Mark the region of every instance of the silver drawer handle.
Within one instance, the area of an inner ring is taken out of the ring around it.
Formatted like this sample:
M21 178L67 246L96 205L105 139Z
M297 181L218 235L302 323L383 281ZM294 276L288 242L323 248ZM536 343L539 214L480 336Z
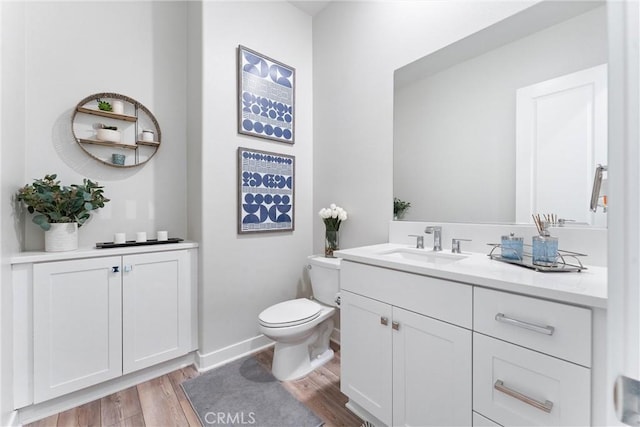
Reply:
M505 323L544 334L549 335L553 335L555 328L552 326L542 326L507 317L503 313L499 313L495 315L495 320L499 322Z
M516 391L505 386L504 385L503 381L497 379L493 387L497 390L505 394L521 401L525 403L543 411L547 413L551 412L554 404L550 401L541 402Z

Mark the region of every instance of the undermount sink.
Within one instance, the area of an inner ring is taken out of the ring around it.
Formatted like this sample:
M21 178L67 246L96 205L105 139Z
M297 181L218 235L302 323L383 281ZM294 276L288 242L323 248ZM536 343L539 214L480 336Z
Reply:
M399 248L379 253L379 255L393 259L441 265L448 264L467 258L467 255L451 253L449 252L437 252L430 250L406 248Z

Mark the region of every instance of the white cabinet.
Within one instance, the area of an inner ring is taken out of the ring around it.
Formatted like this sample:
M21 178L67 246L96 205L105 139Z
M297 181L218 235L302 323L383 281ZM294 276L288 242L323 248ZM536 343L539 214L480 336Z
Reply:
M589 426L591 418L590 398L591 394L590 369L483 335L474 332L474 357L473 406L475 411L505 426Z
M451 281L343 260L340 275L342 294L341 317L341 390L350 399L347 406L359 415L376 425L400 426L501 425L588 425L593 421L592 384L596 385L591 366L595 366L592 333L593 314L591 309Z
M471 422L472 397L471 393L472 361L471 351L472 343L471 331L399 308L393 306L393 322L399 326L393 335L393 426L469 426Z
M129 373L187 353L190 345L190 297L191 293L189 264L186 251L134 255L123 257L122 305L123 309L123 373Z
M591 310L580 307L477 287L474 287L474 331L525 347L588 367L592 365L591 347L592 343L592 329Z
M25 283L16 286L32 287L33 297L33 368L32 375L33 381L32 400L20 389L18 401L38 403L185 355L196 348L195 334L196 292L194 251L174 250L145 253L32 263L32 283ZM15 271L30 271L28 267ZM26 377L31 376L26 365Z
M472 417L473 423L472 421L472 426L475 427L501 427L500 425L496 423L481 415L474 411Z
M471 331L385 303L347 291L343 288L341 303L341 390L357 405L387 425L403 426L408 425L471 425ZM373 275L379 273L376 268L372 270Z
M591 311L584 308L476 287L474 291L474 332L473 345L473 410L505 426L520 425L562 426L591 425L591 325Z
M340 308L341 320L341 391L351 399L358 403L361 407L389 426L392 418L392 347L391 343L392 335L391 325L392 311L390 305L342 290Z
M34 310L33 325L34 401L39 402L77 390L121 375L122 369L121 351L122 347L121 286L120 274L112 272L112 266L120 266L120 256L103 258L34 264L33 269L33 298Z

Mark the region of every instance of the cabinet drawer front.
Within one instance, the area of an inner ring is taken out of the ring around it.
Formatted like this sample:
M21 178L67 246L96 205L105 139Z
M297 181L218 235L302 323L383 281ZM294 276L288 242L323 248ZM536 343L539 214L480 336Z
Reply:
M591 339L592 333L591 310L554 302L476 287L474 291L474 331L492 336L576 363L587 367L591 367Z
M472 299L473 295L472 286L440 279L408 273L346 261L341 263L340 279L341 289L346 290L441 320L470 329L472 325Z
M552 425L556 426L573 425L590 425L590 369L542 354L476 333L474 333L473 379L473 409L504 426L521 425Z

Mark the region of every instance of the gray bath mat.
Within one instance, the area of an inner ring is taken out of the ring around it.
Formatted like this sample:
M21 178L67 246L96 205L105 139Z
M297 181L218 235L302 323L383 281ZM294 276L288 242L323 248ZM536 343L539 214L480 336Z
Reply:
M244 426L248 425L270 427L283 427L287 426L304 427L316 427L324 424L321 420L287 391L272 374L260 365L254 357L248 357L230 363L182 383L182 386L203 426Z

